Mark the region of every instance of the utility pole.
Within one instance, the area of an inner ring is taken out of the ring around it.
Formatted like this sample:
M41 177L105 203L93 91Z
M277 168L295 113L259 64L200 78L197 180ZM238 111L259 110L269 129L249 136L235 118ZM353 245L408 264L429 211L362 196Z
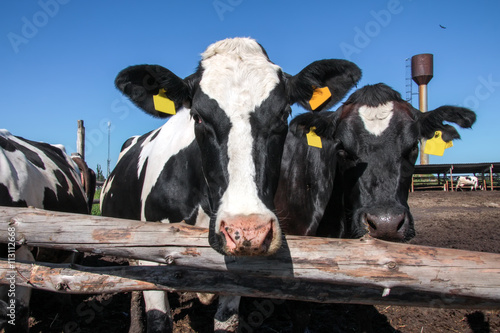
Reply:
M77 132L77 153L81 156L82 160L85 160L85 132L84 121L82 120L77 120L78 129Z
M111 123L109 120L107 124L108 126L108 150L107 167L107 172L106 179L110 178L109 177L110 171L110 131Z

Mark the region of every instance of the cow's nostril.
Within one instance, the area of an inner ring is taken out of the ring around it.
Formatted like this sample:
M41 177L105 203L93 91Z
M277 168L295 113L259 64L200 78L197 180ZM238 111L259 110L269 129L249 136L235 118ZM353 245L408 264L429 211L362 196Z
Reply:
M400 222L397 227L397 231L398 231L403 227L405 223L405 220L404 215L402 219Z
M374 229L372 230L377 230L376 224L367 216L366 219L366 221L370 228Z

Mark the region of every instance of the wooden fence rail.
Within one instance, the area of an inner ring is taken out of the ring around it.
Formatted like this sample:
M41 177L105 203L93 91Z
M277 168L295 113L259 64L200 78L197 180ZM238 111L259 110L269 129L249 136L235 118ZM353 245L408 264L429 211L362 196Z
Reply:
M281 249L274 256L244 258L223 256L209 247L207 230L182 224L165 224L125 220L102 217L45 211L39 209L0 207L0 230L14 227L17 242L28 245L80 251L153 261L166 264L158 267L134 266L97 268L40 263L16 263L17 283L47 290L75 293L98 293L139 290L193 291L322 302L407 305L432 307L500 309L500 254L476 252L391 243L369 238L345 240L309 237L287 236ZM0 283L8 284L7 275L12 272L8 262L0 259ZM0 242L7 242L7 233L0 232Z

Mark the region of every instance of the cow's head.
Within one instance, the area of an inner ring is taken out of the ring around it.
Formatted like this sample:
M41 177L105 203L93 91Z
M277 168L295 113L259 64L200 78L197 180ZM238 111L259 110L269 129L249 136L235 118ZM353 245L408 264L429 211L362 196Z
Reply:
M384 84L377 84L363 87L352 94L340 109L330 114L306 115L302 121L303 126L316 126L318 135L325 135L340 141L337 163L337 181L343 192L343 199L347 222L351 224L352 236L359 237L367 232L374 237L387 240L405 241L411 239L415 234L412 216L407 203L408 195L415 163L418 155L420 140L432 138L437 130L442 131L442 137L445 142L461 138L455 128L442 122L451 122L465 128L471 127L475 120L475 113L465 108L450 106L443 106L431 111L423 113L415 109L408 103L402 99L400 94Z
M197 71L183 80L167 69L156 65L143 65L130 67L122 71L116 79L116 86L137 105L148 113L157 117L169 117L155 110L152 96L164 89L166 96L175 103L177 109L190 108L197 143L200 148L203 172L209 188L211 210L210 237L211 245L221 253L232 255L265 255L274 253L281 245L281 231L274 210L273 199L276 189L282 152L287 129L287 119L291 111L290 104L299 103L307 109L315 88L327 86L333 94L332 98L323 104L319 109L327 108L339 101L359 79L361 74L357 66L345 60L323 60L312 63L295 76L288 75L270 61L264 49L254 40L246 38L236 38L220 41L210 46L203 54Z

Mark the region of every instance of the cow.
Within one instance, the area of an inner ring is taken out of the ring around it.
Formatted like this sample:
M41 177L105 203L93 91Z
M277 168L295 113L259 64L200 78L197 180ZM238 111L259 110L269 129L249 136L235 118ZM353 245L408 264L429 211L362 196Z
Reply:
M457 181L456 189L458 192L458 189L463 189L464 186L470 186L470 189L473 190L477 190L478 186L478 178L475 176L460 176Z
M284 229L287 233L349 238L358 238L366 234L384 240L403 242L409 241L415 234L414 223L407 201L420 140L432 138L436 130L442 131L443 140L447 142L461 138L455 127L442 122L454 123L463 128L470 128L476 120L476 114L467 108L445 105L423 114L401 98L399 93L383 83L362 87L353 93L336 112L303 113L292 120L288 136L285 147L279 184L276 195L275 205ZM307 146L305 135L313 126L327 148L322 150ZM298 208L299 201L308 203Z
M73 157L67 155L63 146L32 141L13 135L3 128L0 132L0 206L23 207L31 206L48 210L87 214L89 213L95 189L95 174L78 155ZM16 305L15 331L28 331L29 303L31 289L17 286L15 295ZM8 304L0 299L0 332L4 327L8 330L13 328L8 322L12 317L3 318L10 312L6 312ZM23 245L15 250L15 260L35 260L32 252L27 246ZM49 257L67 257L68 254L57 251L57 255L52 251L44 251L44 261L48 261ZM5 257L15 249L1 248L1 257ZM6 299L6 290L0 290L1 299ZM38 256L42 255L38 248Z
M117 88L146 113L161 118L171 118L161 127L144 135L132 138L125 142L116 166L103 187L101 201L102 215L156 222L173 222L184 221L189 224L209 227L209 242L214 249L224 255L241 256L271 255L281 247L282 234L274 209L273 202L279 175L280 162L292 104L296 103L311 111L309 102L317 88L327 87L334 95L318 107L318 111L328 108L337 103L359 80L361 73L357 66L347 60L321 60L313 62L293 77L271 61L262 46L251 38L233 38L214 43L206 49L195 73L182 80L168 69L155 65L141 65L129 67L120 72L115 81ZM145 293L148 329L160 331L169 329L171 324L167 318L168 306L164 296L159 305L151 305L158 294ZM162 94L173 102L176 114L171 115L157 111L154 98Z
M456 129L442 121L455 123L468 129L475 121L475 113L465 108L450 106L442 106L426 113L418 111L401 98L400 94L385 84L380 83L362 87L353 93L336 112L305 113L296 117L291 121L285 144L278 187L275 198L275 207L283 230L286 234L344 238L358 238L366 234L378 239L400 242L408 241L415 236L414 222L407 201L420 140L432 138L436 130L443 131L443 140L448 141L461 138ZM307 325L307 307L299 304L301 313L293 325L299 330ZM309 146L306 137L312 128L321 139L322 148Z

